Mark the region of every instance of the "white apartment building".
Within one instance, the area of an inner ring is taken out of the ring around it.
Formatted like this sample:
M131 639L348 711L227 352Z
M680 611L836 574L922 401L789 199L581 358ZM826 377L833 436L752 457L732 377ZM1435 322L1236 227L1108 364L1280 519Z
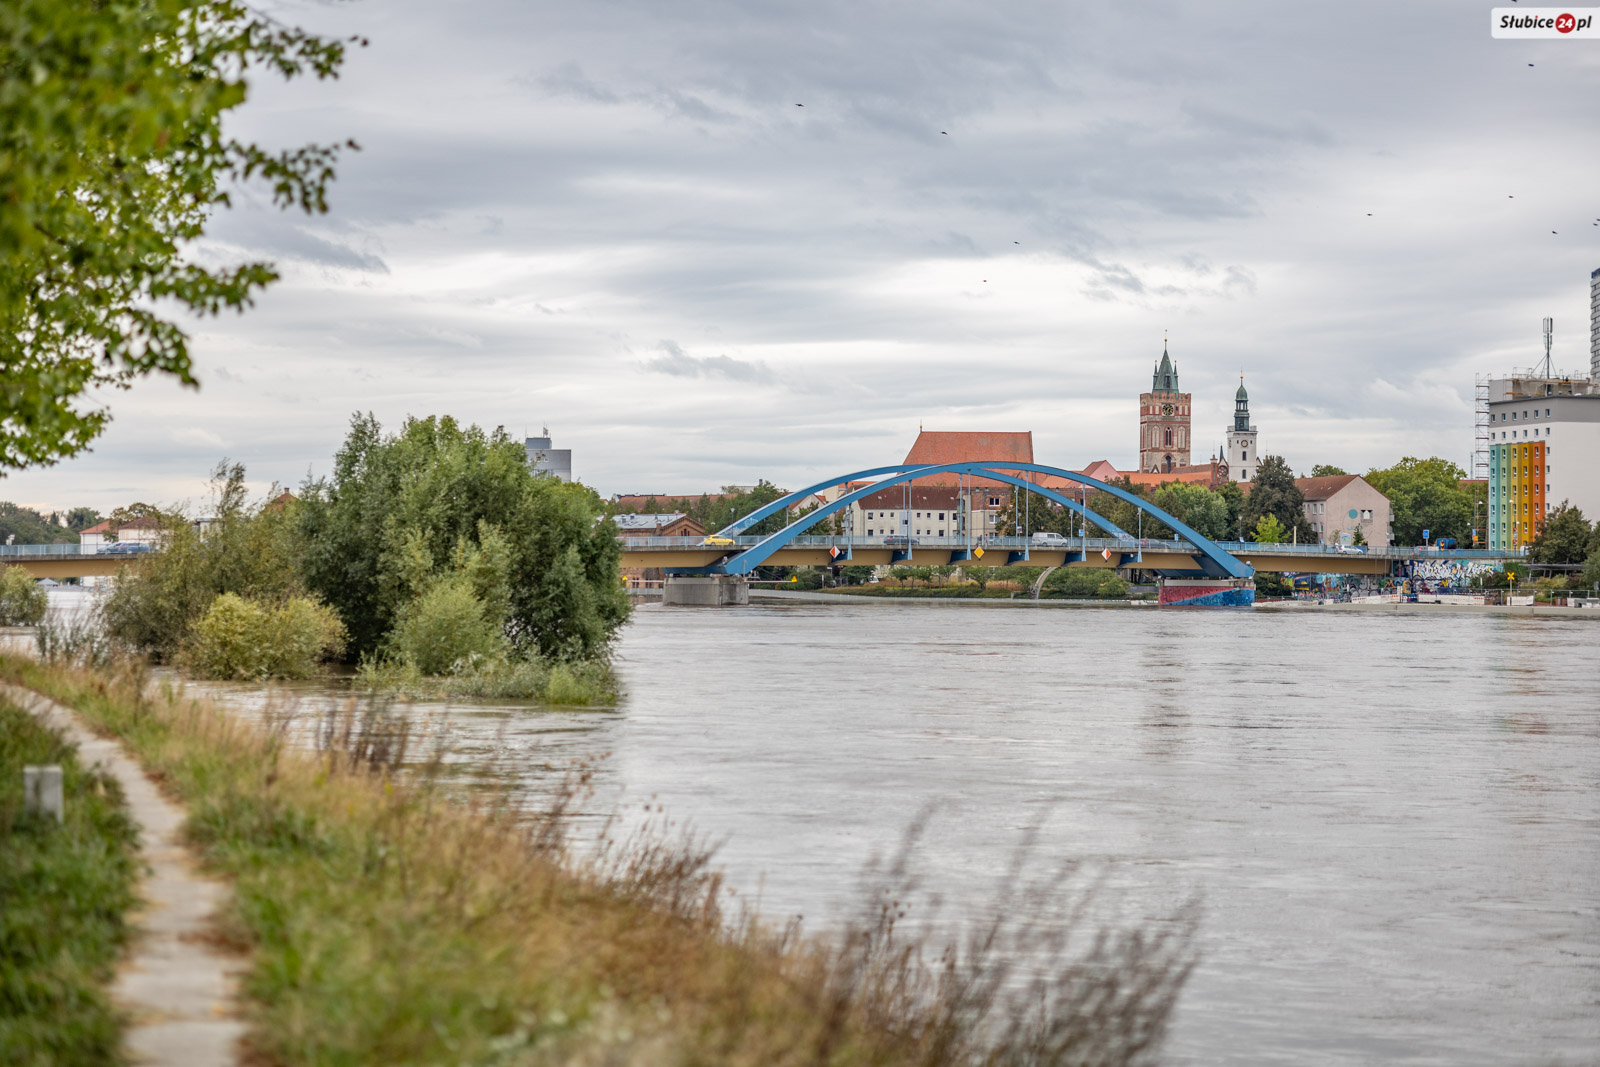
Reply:
M1581 509L1588 518L1600 517L1600 382L1532 378L1508 380L1506 390L1496 389L1489 406L1491 450L1487 531L1491 547L1515 548L1533 541L1546 516L1566 502Z

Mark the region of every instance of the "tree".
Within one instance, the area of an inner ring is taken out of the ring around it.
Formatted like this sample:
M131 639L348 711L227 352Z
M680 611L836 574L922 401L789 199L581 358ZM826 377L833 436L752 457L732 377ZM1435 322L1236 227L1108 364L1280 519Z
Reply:
M1327 464L1317 464L1312 467L1309 477L1341 476L1350 473L1343 469L1333 465Z
M246 71L261 67L285 77L336 77L346 46L281 24L235 0L148 0L113 4L98 0L7 0L0 11L0 277L0 468L52 463L83 450L102 431L110 416L86 397L98 386L126 387L136 378L159 372L195 387L186 335L167 309L214 316L225 308L242 311L278 275L264 262L210 268L184 256L214 210L228 205L227 182L264 179L277 206L321 213L339 147L319 145L274 152L225 133L224 117L247 99Z
M1422 544L1424 530L1428 530L1433 541L1441 537L1452 537L1470 542L1473 513L1472 494L1461 486L1466 473L1456 464L1438 457L1423 459L1407 456L1390 468L1369 470L1364 479L1389 498L1393 519L1394 544Z
M1534 562L1557 564L1583 564L1589 553L1589 545L1594 533L1581 510L1565 501L1548 516L1530 547L1530 557Z
M66 543L75 542L79 539L77 533L52 521L33 509L25 508L10 502L0 502L0 543L31 544Z
M75 507L68 512L66 523L68 529L76 532L80 532L101 522L103 517L96 509L88 507Z
M1290 533L1277 516L1271 513L1267 513L1260 516L1254 529L1252 540L1261 543L1284 543L1289 539Z
M408 419L397 434L386 436L374 417L356 416L329 478L306 482L293 512L304 544L303 569L307 586L335 607L348 628L353 658L379 652L409 603L451 575L470 575L479 598L505 600L495 617L513 654L577 658L602 655L629 612L618 570L621 549L598 496L587 487L533 474L522 446L499 429L491 433L444 418Z
M1227 539L1229 535L1229 509L1227 501L1219 494L1204 486L1174 482L1160 487L1154 495L1152 503L1192 528L1204 537L1214 540Z
M1315 534L1304 514L1304 494L1297 485L1292 471L1282 456L1268 455L1261 458L1244 502L1242 515L1246 528L1257 529L1263 516L1271 515L1276 518L1283 529L1283 541L1290 540L1291 535L1308 542L1316 541Z

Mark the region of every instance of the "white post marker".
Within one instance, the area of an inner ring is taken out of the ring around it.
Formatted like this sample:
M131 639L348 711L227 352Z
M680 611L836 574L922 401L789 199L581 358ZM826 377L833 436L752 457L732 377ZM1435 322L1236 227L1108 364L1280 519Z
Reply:
M30 766L24 766L25 811L53 816L58 823L64 822L64 803L62 769L59 765Z

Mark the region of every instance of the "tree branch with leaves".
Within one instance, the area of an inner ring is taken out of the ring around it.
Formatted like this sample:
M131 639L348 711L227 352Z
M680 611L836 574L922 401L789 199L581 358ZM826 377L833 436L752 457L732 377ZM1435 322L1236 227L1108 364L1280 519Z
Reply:
M53 463L86 449L111 416L91 395L157 373L196 387L187 335L173 314L208 315L244 310L278 275L270 263L256 261L209 269L184 258L187 244L202 236L213 211L229 206L230 186L264 180L276 206L321 214L339 153L355 142L273 150L226 135L222 119L246 101L250 74L257 69L284 77L336 78L349 44L290 27L232 0L9 0L0 6L0 470Z

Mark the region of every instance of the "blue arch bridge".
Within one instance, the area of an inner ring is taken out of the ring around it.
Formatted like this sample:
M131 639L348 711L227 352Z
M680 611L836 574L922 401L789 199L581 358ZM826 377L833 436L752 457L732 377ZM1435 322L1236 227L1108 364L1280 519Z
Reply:
M1247 606L1254 602L1254 571L1396 575L1406 562L1424 558L1490 561L1521 558L1521 552L1413 547L1352 549L1340 546L1213 541L1138 495L1081 473L1045 465L999 460L930 465L902 464L855 471L802 488L757 509L706 537L623 537L623 567L661 569L666 576L666 602L715 605L748 602L748 575L762 565L898 564L984 566L1137 568L1157 574L1162 605ZM866 536L854 532L813 534L807 532L824 520L887 488L936 475L950 475L970 493L974 478L1007 484L1060 506L1079 517L1080 535L1042 545L1026 537L979 536L965 520L960 535L944 537ZM1040 483L1041 477L1116 496L1177 531L1173 540L1143 539L1111 522L1068 494ZM744 532L773 515L787 514L824 491L869 482L841 494L769 535L749 535Z

